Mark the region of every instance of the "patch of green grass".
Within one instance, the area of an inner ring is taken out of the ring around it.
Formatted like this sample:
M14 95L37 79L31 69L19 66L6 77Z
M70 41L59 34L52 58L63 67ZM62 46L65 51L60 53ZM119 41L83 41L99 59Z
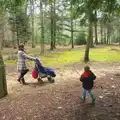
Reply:
M65 51L58 55L56 54L58 53L54 53L52 56L53 57L48 57L44 56L42 60L43 63L47 65L59 65L57 64L62 65L71 64L77 62L83 61L84 56L84 52L85 52L83 48L83 50L81 49L74 49L70 51ZM94 48L90 49L90 60L93 61L91 60L95 61L100 62L98 61L103 62L115 62L120 61L120 51L111 50L112 48L116 48L116 49L120 50L120 48L118 47L106 47L102 48Z
M106 48L101 48L97 49L99 48L95 49L91 49L90 52L90 59L95 61L110 62L115 62L120 61L120 50L119 52L120 48L118 47L115 48L119 51L112 50L112 48L110 47L104 47Z
M78 52L78 50L74 50L70 51L65 51L60 54L57 55L57 52L55 55L54 53L52 57L45 57L47 56L43 57L42 62L43 60L44 64L49 65L59 65L57 64L61 65L64 65L76 62L80 61L82 56L83 56L83 52L82 51Z
M38 50L38 54L36 51L36 50L29 55L35 56L40 58L42 63L46 66L56 66L60 65L59 66L63 65L70 64L77 62L83 61L85 49L72 49L74 50L69 51L71 50L57 51L49 52L47 51L44 55L40 55ZM116 46L112 46L114 47L110 47L94 48L90 49L90 60L96 61L99 62L99 61L102 62L115 62L120 61L120 48ZM4 62L7 64L14 64L17 62L14 60L8 60ZM114 48L116 49L113 49Z
M5 60L5 63L8 64L16 64L18 62L15 60Z

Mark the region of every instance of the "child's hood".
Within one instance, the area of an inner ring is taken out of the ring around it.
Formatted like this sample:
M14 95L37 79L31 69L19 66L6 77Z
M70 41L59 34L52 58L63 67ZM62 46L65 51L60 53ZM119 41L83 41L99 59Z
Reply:
M90 71L86 72L85 71L82 75L83 78L90 77L92 74L92 72Z

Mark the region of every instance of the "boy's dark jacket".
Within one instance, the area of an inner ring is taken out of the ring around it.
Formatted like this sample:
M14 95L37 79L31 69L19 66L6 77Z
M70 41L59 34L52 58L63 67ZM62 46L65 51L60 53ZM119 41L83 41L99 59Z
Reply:
M96 77L93 72L92 74L92 71L87 71L89 72L85 72L81 75L80 80L82 83L84 89L89 90L93 88L94 81L96 78Z

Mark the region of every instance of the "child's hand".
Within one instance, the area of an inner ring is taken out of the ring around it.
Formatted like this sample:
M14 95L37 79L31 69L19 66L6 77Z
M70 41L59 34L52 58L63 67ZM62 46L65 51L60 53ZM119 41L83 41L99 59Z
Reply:
M35 58L32 60L36 62L37 58Z
M93 89L96 88L96 84L94 83Z

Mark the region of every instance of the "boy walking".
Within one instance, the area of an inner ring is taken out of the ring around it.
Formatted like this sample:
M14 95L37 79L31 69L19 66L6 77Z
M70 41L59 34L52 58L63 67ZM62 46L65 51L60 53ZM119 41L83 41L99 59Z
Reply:
M95 81L96 77L92 71L91 71L89 66L85 66L87 67L84 67L84 73L81 75L80 80L82 82L83 90L82 98L84 102L86 99L86 92L88 92L89 93L92 100L93 105L95 103L95 99L93 94L91 90L92 90L94 83L94 79Z

